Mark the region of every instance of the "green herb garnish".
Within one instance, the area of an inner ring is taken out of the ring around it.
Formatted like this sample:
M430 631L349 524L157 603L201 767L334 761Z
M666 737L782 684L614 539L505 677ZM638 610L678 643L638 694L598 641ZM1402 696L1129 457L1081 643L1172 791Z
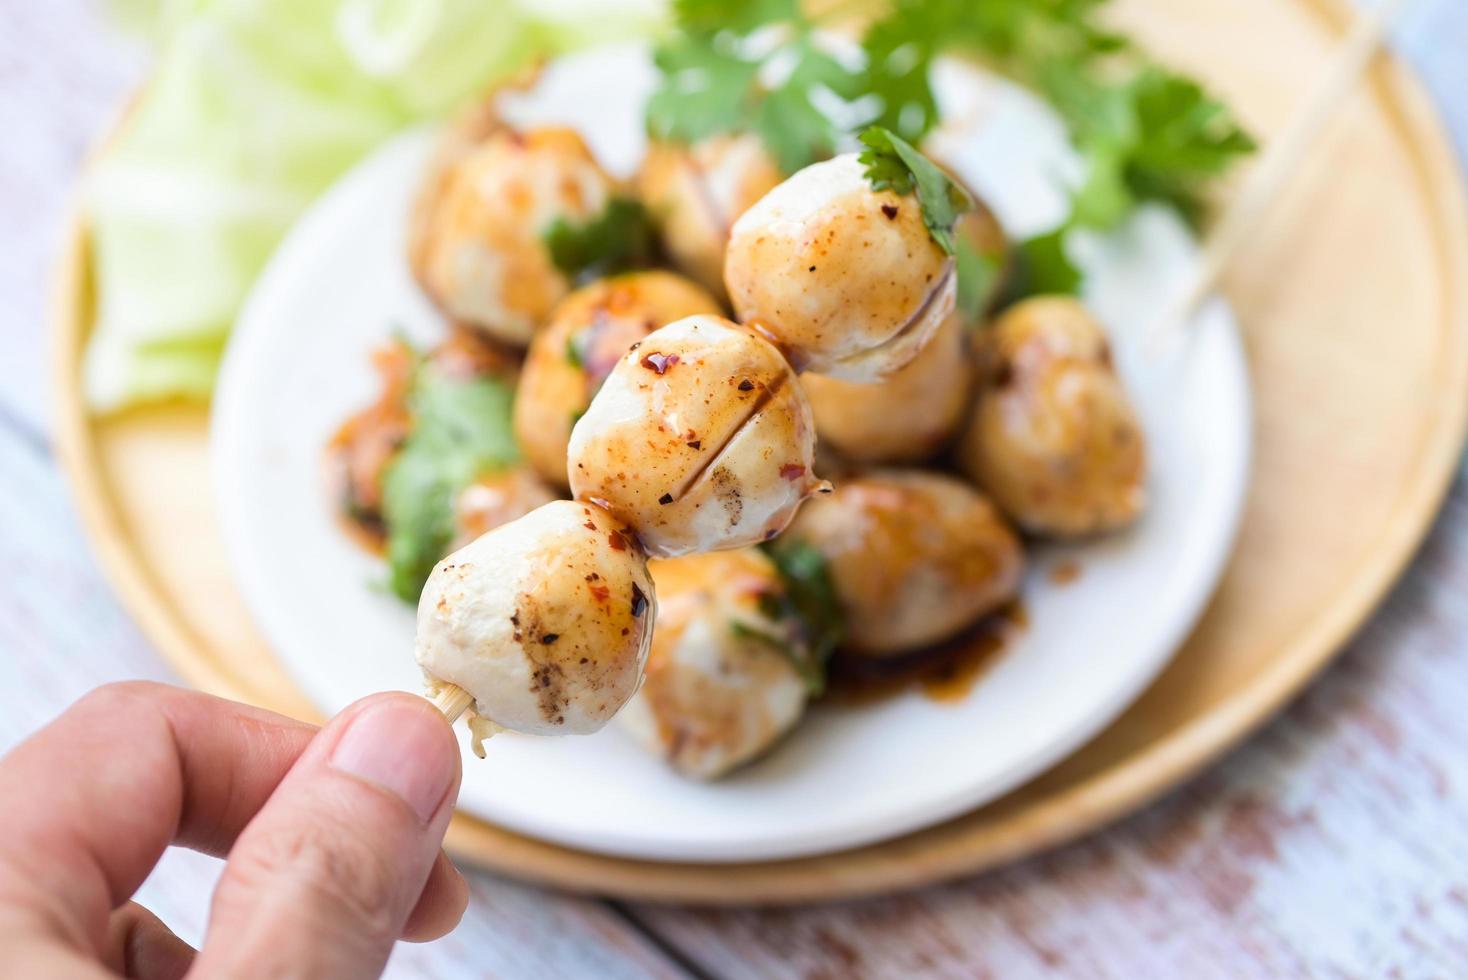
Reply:
M783 637L737 620L731 627L737 636L760 640L786 656L805 682L811 695L818 696L825 691L827 663L844 636L844 620L825 558L815 547L794 539L778 539L761 547L775 564L784 588L779 593L768 593L760 597L761 612L772 622L792 624L793 636Z
M1224 106L1188 78L1160 67L1099 21L1106 0L896 0L862 33L859 58L836 58L815 42L818 19L803 15L796 0L674 0L676 31L654 53L663 81L648 105L648 128L654 136L688 142L724 132L755 132L787 173L836 152L849 134L874 123L915 147L939 120L930 71L940 54L969 55L1044 95L1062 117L1083 163L1084 179L1071 193L1070 213L1058 226L1021 249L1037 253L1032 284L1080 282L1065 254L1064 240L1076 229L1112 229L1139 205L1151 201L1166 202L1194 222L1201 215L1206 184L1255 147Z
M959 236L955 242L955 253L957 280L957 305L966 325L977 325L992 304L1000 283L1001 263L999 257L981 252L969 241Z
M564 354L567 363L578 370L584 367L584 348L586 341L586 331L583 330L568 336L566 341Z
M804 15L797 0L675 0L673 8L679 31L654 51L654 61L663 76L646 109L649 133L659 139L692 142L727 131L757 133L781 169L789 173L833 154L847 128L834 119L827 108L860 96L865 90L865 70L834 56L815 41L816 21Z
M656 254L656 237L650 217L642 203L630 198L613 197L601 214L583 223L574 223L560 216L546 229L543 239L556 266L575 282L582 282L650 264Z
M1078 293L1083 277L1081 272L1068 255L1067 246L1069 227L1064 226L1053 231L1025 240L1016 246L1014 252L1014 270L1007 285L1003 299L1006 305L1032 295L1073 295Z
M935 242L949 255L955 254L954 226L961 214L973 208L974 203L970 195L934 163L890 130L875 126L867 129L859 138L866 148L858 160L866 166L866 177L876 191L889 189L899 194L916 194L924 222Z
M1099 25L1102 0L899 0L867 31L863 44L869 58L870 88L885 101L877 121L915 144L937 121L929 79L933 58L950 51L972 55L1044 95L1063 119L1082 162L1084 179L1071 193L1070 214L1050 232L1021 244L1018 256L1021 274L1010 283L1009 299L1042 292L1075 292L1082 277L1067 255L1066 240L1078 229L1110 230L1148 200L1169 204L1194 223L1201 215L1205 185L1256 146L1223 105L1192 80L1154 64L1124 39Z
M382 512L387 531L387 556L392 591L405 601L415 603L433 566L442 558L454 536L454 503L458 493L479 477L510 466L519 459L511 424L512 388L495 378L460 378L446 375L427 362L417 368L408 397L409 409L414 421L412 430L384 473Z

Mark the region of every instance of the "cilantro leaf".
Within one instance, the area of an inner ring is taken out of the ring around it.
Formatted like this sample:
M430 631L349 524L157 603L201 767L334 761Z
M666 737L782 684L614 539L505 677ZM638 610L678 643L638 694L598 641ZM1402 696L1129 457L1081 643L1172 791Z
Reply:
M810 696L815 697L824 692L826 681L824 665L811 656L810 651L801 641L777 635L763 628L735 619L729 626L735 637L758 641L786 658L804 683Z
M1100 81L1069 65L1050 65L1044 73L1043 90L1068 124L1088 175L1073 197L1075 227L1112 228L1142 201L1157 200L1171 205L1195 222L1202 212L1201 193L1208 180L1224 172L1239 157L1253 151L1255 143L1230 117L1225 107L1192 80L1149 64L1117 81Z
M649 133L656 138L691 143L716 134L747 129L751 119L751 93L759 68L758 63L742 59L711 37L682 36L665 42L654 50L653 60L662 77L660 87L650 96L645 112Z
M899 136L889 130L874 126L867 129L860 138L866 149L858 159L866 166L866 175L875 190L889 189L904 195L916 192L924 222L935 242L949 255L955 255L953 228L960 215L974 206L970 195L935 164Z
M979 322L991 304L1000 284L1001 263L998 257L980 252L976 246L966 238L957 237L955 251L957 282L957 305L966 324L973 325Z
M1173 206L1191 222L1199 219L1206 184L1255 147L1224 106L1193 81L1150 62L1125 39L1101 26L1098 16L1106 0L893 0L887 13L872 23L863 36L868 91L883 103L876 122L916 145L938 120L930 82L931 64L939 54L956 51L978 57L997 70L1041 92L1062 117L1084 165L1084 181L1071 193L1071 213L1054 232L1029 242L1020 250L1032 274L1011 283L1011 288L1075 289L1080 275L1065 255L1064 239L1073 229L1112 229L1141 203L1156 200Z
M685 30L695 33L716 33L720 31L747 33L771 22L796 21L801 19L799 0L674 0L673 9L675 20Z
M649 215L641 203L630 198L613 197L599 216L578 225L559 216L545 231L543 238L555 265L574 281L586 281L616 272L649 264L655 255L656 241Z
M688 142L727 132L757 133L778 165L787 174L832 154L845 131L822 105L822 99L852 100L864 93L864 72L860 66L849 66L816 43L814 23L802 16L797 0L679 0L673 5L679 30L654 50L654 62L661 75L660 84L649 99L645 113L649 133L656 138Z
M845 629L844 619L825 557L814 547L799 539L780 538L761 547L774 563L784 586L783 593L763 597L764 611L771 620L793 622L799 630L794 641L783 640L744 624L735 624L736 633L755 635L773 645L788 657L805 680L812 695L817 697L825 689L825 665L844 637Z
M1066 247L1070 227L1063 225L1053 231L1033 237L1018 244L1014 250L1015 268L1003 297L1006 304L1034 295L1058 294L1073 295L1078 293L1083 277L1081 272L1069 257Z
M479 477L514 464L519 457L511 425L512 388L499 380L483 377L466 379L443 374L428 363L418 367L407 399L415 425L386 470L383 479L383 516L387 531L387 553L392 591L406 602L415 602L433 566L443 557L454 535L454 502L459 492Z

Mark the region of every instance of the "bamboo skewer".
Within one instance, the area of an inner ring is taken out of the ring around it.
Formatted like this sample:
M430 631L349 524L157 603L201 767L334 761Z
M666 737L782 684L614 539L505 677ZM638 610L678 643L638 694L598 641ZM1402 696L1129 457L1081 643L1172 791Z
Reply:
M432 704L445 715L448 722L452 725L474 702L473 696L463 689L454 684L444 684L432 700Z
M1206 244L1199 266L1182 298L1165 315L1154 322L1145 339L1145 351L1154 356L1169 348L1188 326L1203 303L1215 293L1223 274L1257 223L1269 208L1325 125L1353 91L1358 81L1381 51L1391 30L1412 0L1384 0L1373 10L1361 16L1316 90L1281 135L1273 141L1229 209L1225 212Z

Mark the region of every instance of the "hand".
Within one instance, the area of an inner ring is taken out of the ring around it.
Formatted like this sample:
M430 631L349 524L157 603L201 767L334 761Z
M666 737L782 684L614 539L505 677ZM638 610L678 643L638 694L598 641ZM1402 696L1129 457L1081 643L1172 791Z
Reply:
M356 977L380 974L395 939L436 939L456 925L467 902L467 885L439 850L460 780L458 747L450 728L426 700L403 694L378 695L356 703L321 729L257 709L157 684L132 683L100 687L0 761L0 976L175 978L194 968L204 976ZM128 900L171 842L229 859L214 896L206 940L197 954L147 910Z

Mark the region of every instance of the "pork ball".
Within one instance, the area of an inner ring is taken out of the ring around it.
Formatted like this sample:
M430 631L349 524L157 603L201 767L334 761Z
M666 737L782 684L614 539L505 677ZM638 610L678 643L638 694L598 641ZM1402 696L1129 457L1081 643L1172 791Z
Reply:
M665 250L679 268L718 295L724 294L723 274L725 254L734 221L781 181L782 175L758 136L751 134L723 134L690 145L656 141L651 144L639 177L639 191L659 227Z
M801 379L810 401L821 442L834 448L844 459L856 463L916 463L932 457L947 447L965 420L976 370L969 346L969 332L956 310L946 318L934 337L912 362L882 381L864 384L816 374L806 374Z
M676 274L662 271L647 271L600 280L574 292L557 307L548 325L533 339L517 391L514 409L514 428L521 450L542 478L558 486L567 486L566 457L571 430L605 379L629 347L659 327L692 314L717 312L721 306L706 290Z
M785 346L793 362L808 370L856 381L871 381L892 373L913 360L954 308L956 297L955 263L929 234L915 196L873 190L855 154L846 154L805 168L783 182L742 215L734 225L726 259L725 284L739 319L757 325Z
M496 130L450 165L437 181L439 188L419 203L424 213L414 221L422 227L411 262L424 288L448 314L505 342L524 347L552 309L570 290L569 278L554 264L543 237L557 218L581 224L601 214L612 194L612 183L577 133L567 128L547 127L518 132L507 127Z
M813 475L815 433L809 405L794 372L775 347L743 327L717 316L701 315L678 320L650 334L621 358L571 434L568 465L571 491L577 499L597 501L635 528L649 556L664 557L741 547L775 536L787 525L803 498L826 486Z
M1012 520L1031 533L1064 536L1084 535L1118 528L1134 521L1145 505L1146 449L1138 416L1112 363L1109 346L1101 327L1080 303L1067 297L1039 297L1017 304L1005 313L984 336L981 390L959 448L960 465Z
M985 497L961 480L937 473L913 470L885 470L843 481L833 494L810 502L787 531L788 538L814 548L825 558L845 621L844 651L876 657L901 654L942 641L972 625L1017 595L1025 564L1020 541Z
M782 593L784 586L770 559L757 549L742 549L650 563L659 596L659 611L643 685L617 719L641 745L687 776L713 780L768 749L799 720L807 699L807 685L785 650L796 651L802 642L800 624L770 611L768 598Z
M418 606L415 654L431 690L444 683L456 684L474 698L473 713L494 726L534 735L585 734L599 730L635 692L651 639L657 601L645 558L631 530L598 506L557 500L480 537L438 563L426 583Z

